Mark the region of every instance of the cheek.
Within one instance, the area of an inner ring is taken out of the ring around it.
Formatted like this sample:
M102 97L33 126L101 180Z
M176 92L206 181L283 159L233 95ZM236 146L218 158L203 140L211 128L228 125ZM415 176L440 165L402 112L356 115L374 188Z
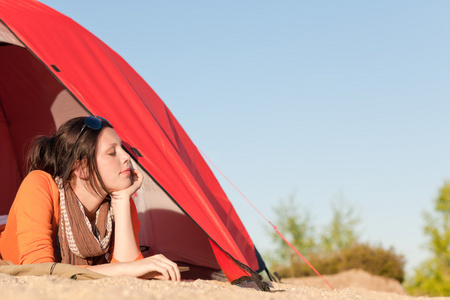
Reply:
M104 182L108 177L111 173L111 163L104 159L98 158L97 157L97 162L96 160L98 172Z

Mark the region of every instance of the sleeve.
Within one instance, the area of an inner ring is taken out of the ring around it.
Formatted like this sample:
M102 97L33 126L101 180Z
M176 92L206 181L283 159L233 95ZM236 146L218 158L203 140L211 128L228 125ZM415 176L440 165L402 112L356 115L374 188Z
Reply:
M139 245L139 230L140 224L136 207L134 202L131 197L130 200L130 212L132 220L133 229L136 242L138 249L140 248ZM120 262L114 258L114 245L112 245L109 251L110 255L110 259L109 259L111 263L115 263ZM144 258L141 252L138 255L135 260L136 261Z
M18 191L15 201L15 208L14 213L16 214L17 226L17 243L19 254L19 264L32 264L48 262L55 262L53 245L54 229L52 223L54 216L54 211L53 198L55 195L55 191L52 187L52 178L47 174L43 172L31 172L24 180Z

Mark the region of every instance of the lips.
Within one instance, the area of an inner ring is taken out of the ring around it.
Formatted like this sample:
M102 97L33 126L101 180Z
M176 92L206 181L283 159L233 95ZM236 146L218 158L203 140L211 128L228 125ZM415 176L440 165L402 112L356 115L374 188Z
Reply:
M124 170L119 173L125 175L130 175L131 173L131 168L128 168L124 169Z

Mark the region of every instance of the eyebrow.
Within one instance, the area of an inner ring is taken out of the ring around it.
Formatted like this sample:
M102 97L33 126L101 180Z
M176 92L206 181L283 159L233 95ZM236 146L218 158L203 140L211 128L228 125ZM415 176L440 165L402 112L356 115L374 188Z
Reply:
M121 147L123 146L122 141L118 142L120 143L113 142L109 144L104 148L108 149L113 148L118 146Z

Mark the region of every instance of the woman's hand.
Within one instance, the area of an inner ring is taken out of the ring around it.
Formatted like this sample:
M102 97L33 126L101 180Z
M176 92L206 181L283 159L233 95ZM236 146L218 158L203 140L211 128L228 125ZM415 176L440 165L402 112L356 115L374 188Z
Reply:
M164 255L159 254L135 261L123 263L115 263L92 266L89 266L88 269L101 274L112 276L129 276L147 279L154 279L176 281L180 281L181 277L177 264L166 258Z
M164 256L160 254L152 256L133 262L139 264L144 264L146 269L150 271L142 275L136 277L147 279L154 279L165 280L180 281L181 277L177 264L168 259Z
M127 199L128 200L141 186L143 181L143 177L141 173L134 169L133 170L132 168L130 177L131 185L127 188L121 190L115 191L110 192L110 195L113 206L115 201L119 201Z

